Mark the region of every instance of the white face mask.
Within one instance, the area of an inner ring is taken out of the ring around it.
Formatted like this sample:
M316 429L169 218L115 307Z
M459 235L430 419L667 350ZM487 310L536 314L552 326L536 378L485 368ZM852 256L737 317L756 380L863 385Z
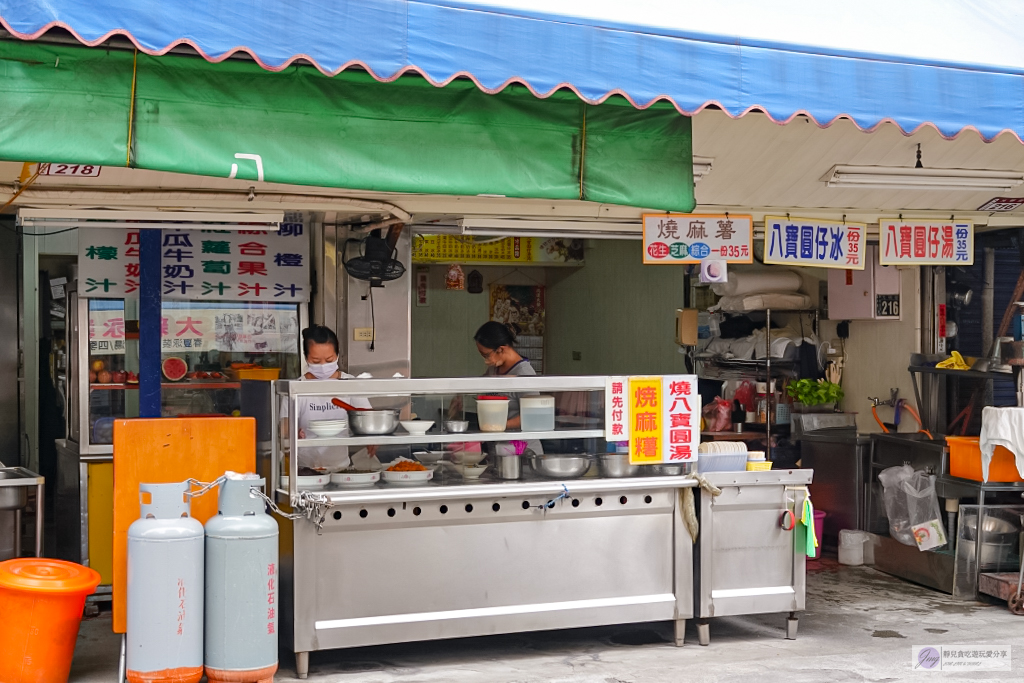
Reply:
M312 374L316 379L330 379L339 368L338 361L336 360L331 362L322 364L308 364L307 366L308 372Z

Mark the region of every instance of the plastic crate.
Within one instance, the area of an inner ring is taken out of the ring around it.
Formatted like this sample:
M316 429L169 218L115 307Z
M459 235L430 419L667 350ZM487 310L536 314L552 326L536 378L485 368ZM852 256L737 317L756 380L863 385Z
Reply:
M240 368L236 369L229 369L226 371L229 377L236 380L261 380L270 381L279 379L281 370L280 368Z
M949 451L949 474L954 477L978 481L983 481L981 460L980 437L965 437L945 436ZM988 482L1001 483L1024 481L1017 470L1015 456L1007 449L1001 446L997 446L990 461Z
M700 453L697 462L697 469L699 473L726 471L745 471L747 463L747 451L737 453Z

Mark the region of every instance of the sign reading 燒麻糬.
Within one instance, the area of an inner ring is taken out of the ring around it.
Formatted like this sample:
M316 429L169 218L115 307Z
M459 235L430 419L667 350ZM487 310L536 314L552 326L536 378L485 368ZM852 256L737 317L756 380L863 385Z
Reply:
M663 383L661 377L649 377L637 376L628 378L627 400L629 407L629 428L630 462L636 464L656 464L664 461L663 448L664 437L663 430L664 418Z
M696 264L706 259L721 260L730 263L753 263L752 239L753 231L753 218L747 215L646 214L643 217L644 247L643 264Z
M309 240L301 221L281 223L279 232L264 230L243 231L175 230L165 227L161 232L161 286L163 300L206 300L300 302L309 301ZM140 282L140 230L81 227L79 231L79 295L88 298L138 298Z
M773 264L811 266L852 270L863 270L866 266L864 261L866 229L865 224L770 216L765 216L764 262Z
M628 377L625 386L625 404L628 408L625 417L628 429L631 463L639 464L682 463L697 461L700 438L700 398L697 388L697 377L693 375L648 376ZM619 378L611 378L610 389L614 397L616 383Z
M974 227L971 221L889 220L879 220L879 252L881 265L974 265Z

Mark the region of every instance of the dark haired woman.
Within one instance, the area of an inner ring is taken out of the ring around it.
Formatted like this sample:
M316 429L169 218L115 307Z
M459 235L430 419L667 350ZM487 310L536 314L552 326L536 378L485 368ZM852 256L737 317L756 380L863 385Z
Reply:
M340 380L353 379L352 375L340 371L338 361L340 349L338 337L333 330L321 325L314 325L302 331L303 354L306 362L307 370L302 379L309 380ZM346 411L332 403L333 396L309 396L300 398L297 417L300 439L306 439L306 429L311 421L349 419ZM346 447L305 447L300 450L299 467L324 468L335 471L349 466L350 461ZM338 398L356 408L371 408L369 401L364 398L349 397L340 395L340 386ZM350 433L346 431L342 435L346 436Z
M522 357L515 349L515 343L518 330L514 324L506 325L492 320L481 326L474 335L476 346L486 366L485 376L533 376L538 375L527 359ZM510 400L508 414L507 429L519 429L521 425L520 407L518 395L497 391L494 395L507 395ZM452 403L450 412L455 413L462 409L462 397L456 397ZM531 441L527 446L537 454L542 453L540 441Z

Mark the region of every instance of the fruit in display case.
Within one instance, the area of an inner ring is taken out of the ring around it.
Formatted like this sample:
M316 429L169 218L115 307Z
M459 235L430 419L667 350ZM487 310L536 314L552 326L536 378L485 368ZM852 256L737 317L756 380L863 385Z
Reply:
M112 381L112 374L108 371L104 369L97 373L97 379L98 383L103 384L110 384Z
M164 377L171 381L178 381L186 377L188 373L188 366L186 361L179 357L172 356L163 360L161 368Z
M94 384L97 380L97 374L95 371L91 370L89 372L89 382Z
M122 384L126 382L127 376L127 372L120 370L116 370L111 373L112 382L118 384Z
M90 366L91 370L97 373L106 369L106 365L105 361L98 359L92 361Z
M139 379L137 374L133 372L129 371L125 380L126 384L139 384Z

